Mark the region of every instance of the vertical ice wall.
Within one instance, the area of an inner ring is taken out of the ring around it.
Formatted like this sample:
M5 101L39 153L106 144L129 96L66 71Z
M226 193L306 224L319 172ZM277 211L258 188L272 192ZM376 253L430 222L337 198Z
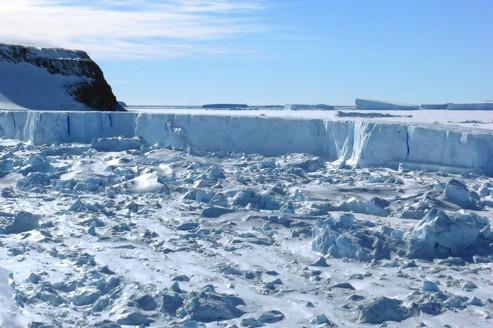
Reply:
M209 151L230 151L250 153L257 153L270 156L280 155L292 152L302 152L327 155L324 121L320 120L295 120L274 118L227 116L157 114L139 114L136 124L136 135L142 137L149 142L176 146L189 145L197 149Z
M12 111L0 113L0 137L29 140L36 144L62 143L69 142L89 143L95 138L119 136L132 137L137 136L152 144L157 143L168 146L183 147L189 146L196 149L207 151L228 151L261 154L271 156L297 152L309 153L322 156L328 160L366 167L378 166L396 168L402 165L412 168L439 169L451 171L472 172L493 176L493 132L486 131L482 132L456 128L353 120L346 121L313 119L309 120L265 117L219 116L206 115L97 112L57 112Z
M35 144L66 143L67 142L90 143L94 138L117 136L131 137L135 135L135 120L136 114L120 112L51 112L29 111L0 111L0 137L18 139L31 141Z

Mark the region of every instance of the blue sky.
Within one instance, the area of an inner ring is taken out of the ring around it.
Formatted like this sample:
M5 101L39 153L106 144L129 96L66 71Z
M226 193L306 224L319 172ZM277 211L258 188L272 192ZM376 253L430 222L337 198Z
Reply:
M309 103L352 104L356 97L391 100L409 103L478 101L493 100L493 1L489 0L250 0L127 0L19 0L11 4L2 4L2 19L0 23L0 41L85 49L102 67L118 98L132 104L199 104L217 102L243 102L253 104Z

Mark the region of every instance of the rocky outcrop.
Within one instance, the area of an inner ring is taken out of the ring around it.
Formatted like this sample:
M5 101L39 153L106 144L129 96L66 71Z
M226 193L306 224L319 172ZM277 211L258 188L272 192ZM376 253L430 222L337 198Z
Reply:
M27 47L19 45L12 45L0 44L0 68L1 74L0 79L7 79L0 84L0 96L22 108L32 109L55 110L84 110L114 111L121 109L111 88L107 82L101 69L84 51L74 51L70 50ZM50 96L51 92L57 97L53 97L52 105L43 98L38 103L44 108L36 108L36 97L44 98ZM23 97L18 91L24 84L30 84L25 87L31 92ZM20 84L17 89L11 84ZM62 97L64 92L67 97Z

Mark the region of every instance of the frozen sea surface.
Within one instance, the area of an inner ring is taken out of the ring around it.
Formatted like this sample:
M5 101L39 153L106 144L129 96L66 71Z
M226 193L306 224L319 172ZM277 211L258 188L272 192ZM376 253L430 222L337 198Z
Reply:
M90 145L66 144L45 146L9 140L0 142L0 282L1 321L9 318L14 325L36 327L360 327L384 324L388 327L491 327L493 323L492 243L493 179L476 174L431 173L418 170L352 167L339 163L331 163L313 155L288 153L274 157L230 152L212 152L149 145L132 139L99 140Z

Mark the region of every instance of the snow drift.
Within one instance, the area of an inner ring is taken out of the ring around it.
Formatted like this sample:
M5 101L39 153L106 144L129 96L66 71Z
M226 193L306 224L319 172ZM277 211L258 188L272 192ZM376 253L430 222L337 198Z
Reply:
M113 111L120 108L110 86L108 85L100 68L85 52L60 49L42 49L13 45L0 44L0 109L22 110L26 109L49 110L102 110Z
M367 120L346 120L300 119L208 115L133 113L6 111L0 113L0 136L4 138L29 140L36 144L45 144L75 142L90 143L96 138L125 137L141 137L146 143L178 147L190 147L198 150L253 153L274 156L290 153L307 153L321 156L340 165L356 165L364 167L387 167L391 168L439 170L459 172L471 172L493 176L493 133L485 130L438 126L375 122Z

